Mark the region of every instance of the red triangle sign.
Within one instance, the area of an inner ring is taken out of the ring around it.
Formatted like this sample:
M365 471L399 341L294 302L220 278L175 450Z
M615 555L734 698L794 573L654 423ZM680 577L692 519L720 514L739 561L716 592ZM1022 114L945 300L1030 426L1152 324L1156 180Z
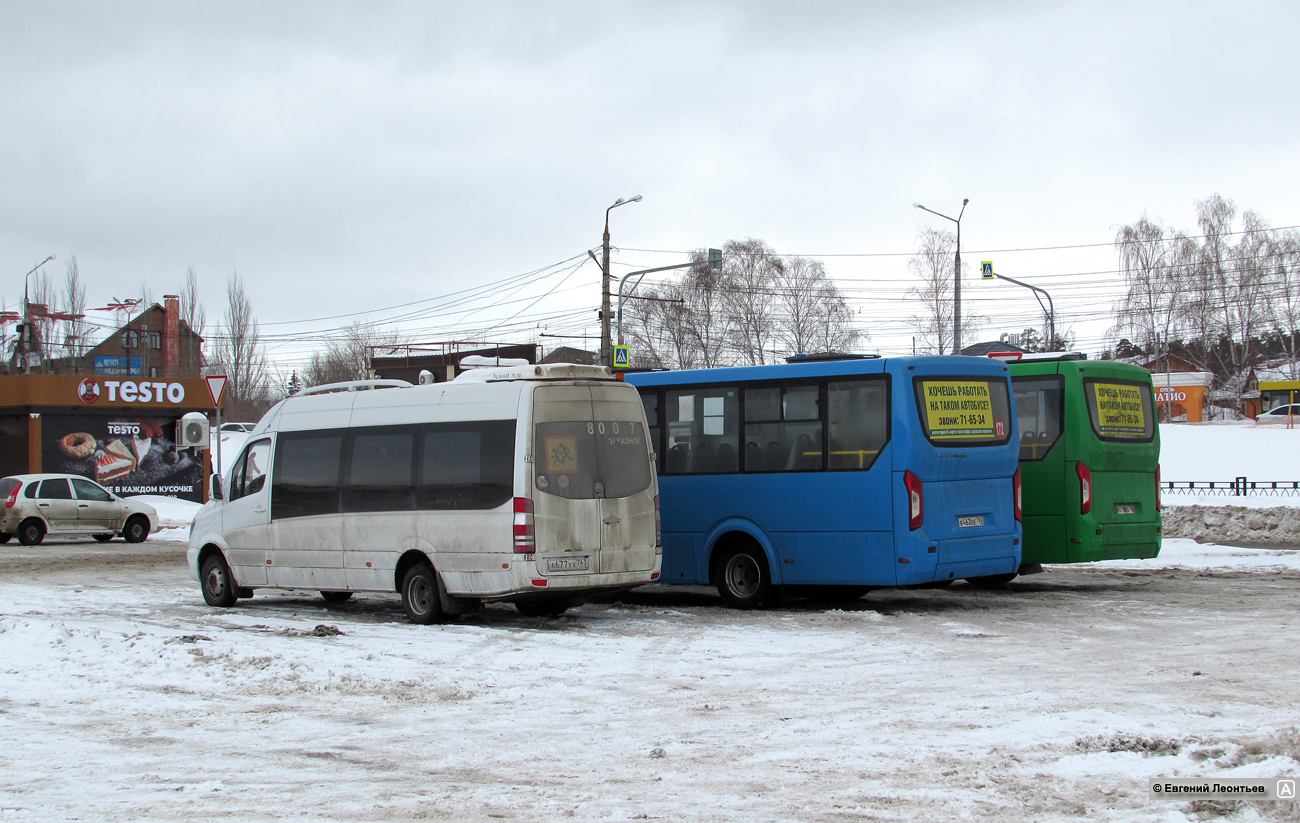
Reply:
M214 407L219 407L227 380L227 375L209 375L204 378L213 403Z

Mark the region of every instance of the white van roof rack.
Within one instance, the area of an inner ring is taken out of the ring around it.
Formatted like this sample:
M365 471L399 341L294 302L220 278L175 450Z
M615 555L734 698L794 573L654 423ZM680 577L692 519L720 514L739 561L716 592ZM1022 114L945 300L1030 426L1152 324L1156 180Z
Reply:
M495 382L529 380L615 380L611 368L603 366L561 363L551 363L516 367L478 368L462 372L455 377L453 382Z
M346 381L321 385L301 390L292 396L303 396L327 393L347 391L352 392L360 390L412 387L412 384L407 381L394 379L375 379L371 380Z

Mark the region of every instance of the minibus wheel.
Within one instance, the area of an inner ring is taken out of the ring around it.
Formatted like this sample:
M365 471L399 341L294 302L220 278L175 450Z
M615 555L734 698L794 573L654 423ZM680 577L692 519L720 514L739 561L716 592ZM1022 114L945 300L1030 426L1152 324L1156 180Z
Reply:
M321 591L320 593L324 600L330 603L341 603L349 600L352 596L354 592L346 591Z
M1010 582L1019 575L1016 573L1009 573L1005 574L966 578L966 580L970 585L982 588L995 588L1003 586Z
M202 592L206 603L211 606L225 608L234 605L237 599L234 584L227 563L219 553L214 553L203 562L200 577Z
M425 625L435 623L441 616L441 607L439 595L439 586L435 570L428 563L418 563L409 569L403 579L401 593L403 606L411 622Z
M764 553L754 544L742 544L728 550L719 564L717 575L717 588L724 602L731 607L741 609L755 609L768 605L777 598Z

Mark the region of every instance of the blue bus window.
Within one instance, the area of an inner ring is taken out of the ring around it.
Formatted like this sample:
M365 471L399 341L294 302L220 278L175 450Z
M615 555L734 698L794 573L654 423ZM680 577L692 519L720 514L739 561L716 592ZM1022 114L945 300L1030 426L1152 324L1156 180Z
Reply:
M738 397L734 388L711 388L680 392L666 392L667 431L665 474L689 474L731 472L738 471Z
M659 471L658 452L660 448L659 397L657 393L642 394L642 401L648 425L647 435L653 456L656 462L656 470Z
M745 391L745 471L750 472L819 471L822 467L822 424L819 418L818 403L819 388L815 386L749 389Z
M829 466L832 470L865 470L871 467L888 439L889 400L886 381L881 380L833 382L828 384L829 428L830 451Z

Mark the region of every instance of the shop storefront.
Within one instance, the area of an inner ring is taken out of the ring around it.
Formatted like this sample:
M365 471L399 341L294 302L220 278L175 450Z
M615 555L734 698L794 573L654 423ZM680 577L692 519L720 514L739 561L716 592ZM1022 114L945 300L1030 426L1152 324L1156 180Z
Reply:
M24 473L56 472L82 475L121 495L158 494L204 503L210 467L208 449L176 449L176 423L187 412L215 413L205 382L199 378L174 378L134 379L122 376L39 375L0 376L0 476Z
M1207 372L1152 373L1157 411L1162 422L1202 422L1207 390L1213 381L1213 375Z

